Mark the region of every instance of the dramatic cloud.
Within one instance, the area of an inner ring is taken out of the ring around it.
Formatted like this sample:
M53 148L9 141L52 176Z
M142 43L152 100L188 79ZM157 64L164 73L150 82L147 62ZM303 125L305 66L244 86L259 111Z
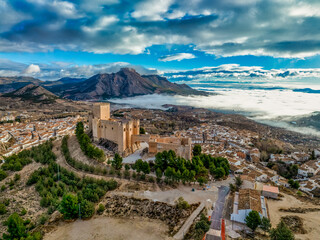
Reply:
M36 65L32 64L30 65L26 68L26 69L22 71L22 74L27 74L25 75L40 73L40 69L39 65Z
M159 61L167 62L168 61L180 61L186 59L192 59L197 57L193 54L189 53L176 53L178 54L168 55L164 56L159 58Z
M218 56L254 55L258 56L265 55L276 57L293 57L302 58L316 55L320 53L320 36L318 27L320 23L320 2L313 0L300 1L296 0L205 0L189 1L167 0L142 0L132 1L110 0L86 0L70 1L54 0L50 1L38 0L0 0L0 8L2 19L0 26L0 52L27 52L52 51L57 49L67 51L82 51L100 53L133 54L145 53L149 47L157 45L193 45L194 49Z
M0 59L0 76L30 76L38 78L42 80L55 80L64 77L87 78L99 73L109 73L118 72L122 68L126 67L133 68L140 74L159 74L158 70L152 69L148 69L138 65L134 65L124 62L118 62L107 64L85 65L77 65L69 63L61 62L53 62L50 64L34 64L28 65L21 63L15 62L5 59Z

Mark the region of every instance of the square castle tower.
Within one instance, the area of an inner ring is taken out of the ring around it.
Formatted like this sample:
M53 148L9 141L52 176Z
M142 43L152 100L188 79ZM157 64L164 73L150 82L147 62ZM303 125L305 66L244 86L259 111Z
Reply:
M140 131L140 120L138 119L126 120L128 119L114 119L110 118L110 103L94 103L92 115L89 116L89 128L92 132L94 141L98 141L101 139L105 139L115 143L118 145L118 152L122 155L126 155L134 151L138 147L139 143L132 141L132 135L139 135Z

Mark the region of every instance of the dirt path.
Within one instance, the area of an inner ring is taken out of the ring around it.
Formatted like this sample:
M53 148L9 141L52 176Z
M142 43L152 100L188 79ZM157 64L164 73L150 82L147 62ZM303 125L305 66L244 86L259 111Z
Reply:
M84 172L74 168L67 163L64 157L61 152L61 141L55 141L53 144L53 151L57 158L56 161L60 166L70 171L74 172L80 177L91 177L97 179L103 179L108 180L115 179L111 177L110 177L93 174ZM125 179L121 179L121 182L126 181ZM118 180L117 178L116 180Z
M301 208L315 208L319 206L308 203L304 203L300 201L291 195L283 194L284 198L280 201L273 200L269 199L268 202L269 209L271 218L271 222L274 228L279 222L281 217L284 216L294 215L302 218L304 223L304 227L308 232L305 234L295 234L297 240L301 239L302 240L310 240L319 239L320 233L320 212L297 213L284 212L280 212L279 209L282 208L294 207Z
M107 217L99 217L85 221L78 220L74 222L66 224L64 223L59 225L57 229L45 235L44 240L89 240L141 240L145 239L160 240L169 240L173 239L167 236L168 227L162 222L148 219L141 219L137 218L133 219L113 218Z

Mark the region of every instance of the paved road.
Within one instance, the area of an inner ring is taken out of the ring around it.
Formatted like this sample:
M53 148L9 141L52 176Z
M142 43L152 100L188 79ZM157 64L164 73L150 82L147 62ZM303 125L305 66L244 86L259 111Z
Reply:
M184 236L188 231L190 227L193 223L195 218L198 216L205 206L206 205L202 202L199 206L188 218L178 232L174 235L174 239L181 240L185 237Z
M217 201L216 201L214 210L211 217L212 222L210 228L217 230L221 230L221 222L222 214L224 207L225 203L225 199L229 192L229 187L225 186L220 186L219 188L218 197Z

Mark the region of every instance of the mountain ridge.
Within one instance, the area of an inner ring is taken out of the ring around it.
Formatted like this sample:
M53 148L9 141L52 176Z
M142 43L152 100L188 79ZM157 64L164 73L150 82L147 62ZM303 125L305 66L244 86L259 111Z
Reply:
M161 94L194 95L208 95L208 93L193 89L185 84L178 84L170 82L164 77L157 75L141 75L132 68L122 68L121 70L115 73L99 73L87 79L79 78L64 78L54 81L43 81L29 77L22 77L0 78L0 93L9 93L17 90L30 84L38 85L58 96L63 98L67 98L73 100L101 100L111 98L133 97L134 96L152 94L156 93ZM13 81L17 78L17 82Z

